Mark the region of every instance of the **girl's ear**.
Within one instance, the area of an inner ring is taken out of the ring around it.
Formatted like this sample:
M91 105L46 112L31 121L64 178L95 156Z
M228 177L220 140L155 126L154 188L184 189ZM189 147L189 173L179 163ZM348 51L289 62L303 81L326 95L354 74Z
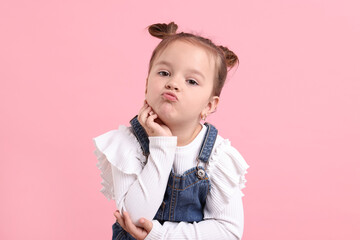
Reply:
M207 106L204 109L201 114L201 118L205 117L206 118L207 116L215 111L218 105L220 98L217 96L212 96L209 101Z
M214 112L215 112L216 109L218 105L220 99L219 96L212 96L208 104L209 110L208 114L210 114Z

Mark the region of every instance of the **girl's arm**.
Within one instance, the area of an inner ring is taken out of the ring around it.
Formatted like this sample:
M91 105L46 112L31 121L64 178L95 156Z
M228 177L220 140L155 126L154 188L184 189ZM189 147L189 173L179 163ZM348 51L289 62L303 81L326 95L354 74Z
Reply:
M103 183L104 187L102 191L108 199L113 198L120 212L124 210L128 211L133 222L138 225L138 220L142 217L149 219L153 219L162 201L169 175L173 164L177 142L177 136L171 136L170 130L163 124L153 121L158 117L152 110L146 102L139 112L138 119L141 124L146 130L149 136L149 146L150 154L145 165L145 157L142 155L139 143L134 135L130 130L124 126L120 126L118 130L113 130L94 139L96 147L95 153L99 160L98 166L102 173Z
M142 217L152 219L155 215L162 201L166 187L168 177L172 167L174 159L177 142L177 137L173 136L169 128L157 118L157 114L153 112L152 108L145 101L143 106L140 110L138 116L138 121L146 131L149 138L149 154L147 162L139 175L135 176L130 176L114 167L112 168L114 179L115 195L117 202L117 206L120 211L125 210L129 212L132 220L136 225L139 225L138 220Z
M146 164L146 159L143 155L139 144L136 138L128 127L121 125L118 130L113 130L94 138L93 140L95 144L96 148L94 152L98 160L97 166L101 171L102 183L103 187L101 191L109 200L114 199L120 212L124 209L130 213L134 223L137 223L138 219L142 217L149 219L153 219L162 201L168 178L174 159L177 141L177 137L150 137L149 141L150 154Z
M138 239L204 239L208 240L215 239L241 239L243 232L243 222L244 216L241 196L241 192L239 190L234 192L234 194L231 200L220 213L215 217L213 213L213 218L208 218L198 223L176 222L166 222L162 225L156 220L151 221L143 219L142 227L136 227L131 221L127 213L122 218L118 212L114 214L121 226L134 237Z
M138 226L138 221L141 217L145 217L147 219L153 219L163 199L169 174L171 170L174 158L177 140L177 137L149 137L150 142L149 146L150 152L147 163L139 174L127 173L113 166L112 165L112 170L114 186L115 199L117 207L120 211L125 210L129 213L133 222ZM138 160L130 157L125 160L136 162L140 164Z

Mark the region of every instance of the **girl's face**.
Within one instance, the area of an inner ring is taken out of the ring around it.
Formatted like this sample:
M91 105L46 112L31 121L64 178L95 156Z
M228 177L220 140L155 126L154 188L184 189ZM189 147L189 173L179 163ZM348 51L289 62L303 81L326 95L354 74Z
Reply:
M195 123L200 121L201 115L208 115L215 109L220 98L212 95L214 85L215 63L214 58L202 48L193 44L178 40L168 45L163 51L154 61L147 80L146 93L145 97L148 103L163 122L167 125Z

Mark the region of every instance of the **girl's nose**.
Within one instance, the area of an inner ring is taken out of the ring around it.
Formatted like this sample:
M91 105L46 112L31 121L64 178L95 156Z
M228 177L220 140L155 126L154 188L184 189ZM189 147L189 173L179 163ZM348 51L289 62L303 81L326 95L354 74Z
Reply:
M179 87L177 83L174 79L171 79L166 83L165 88L168 89L169 89L177 91L179 90Z

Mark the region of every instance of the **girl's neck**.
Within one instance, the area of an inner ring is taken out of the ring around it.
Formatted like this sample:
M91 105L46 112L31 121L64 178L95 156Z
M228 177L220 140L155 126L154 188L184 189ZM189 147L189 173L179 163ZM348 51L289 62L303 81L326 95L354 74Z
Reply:
M198 122L190 124L184 125L183 125L170 128L171 131L173 136L177 136L177 146L184 146L190 143L194 140L201 130L202 129L202 125Z

